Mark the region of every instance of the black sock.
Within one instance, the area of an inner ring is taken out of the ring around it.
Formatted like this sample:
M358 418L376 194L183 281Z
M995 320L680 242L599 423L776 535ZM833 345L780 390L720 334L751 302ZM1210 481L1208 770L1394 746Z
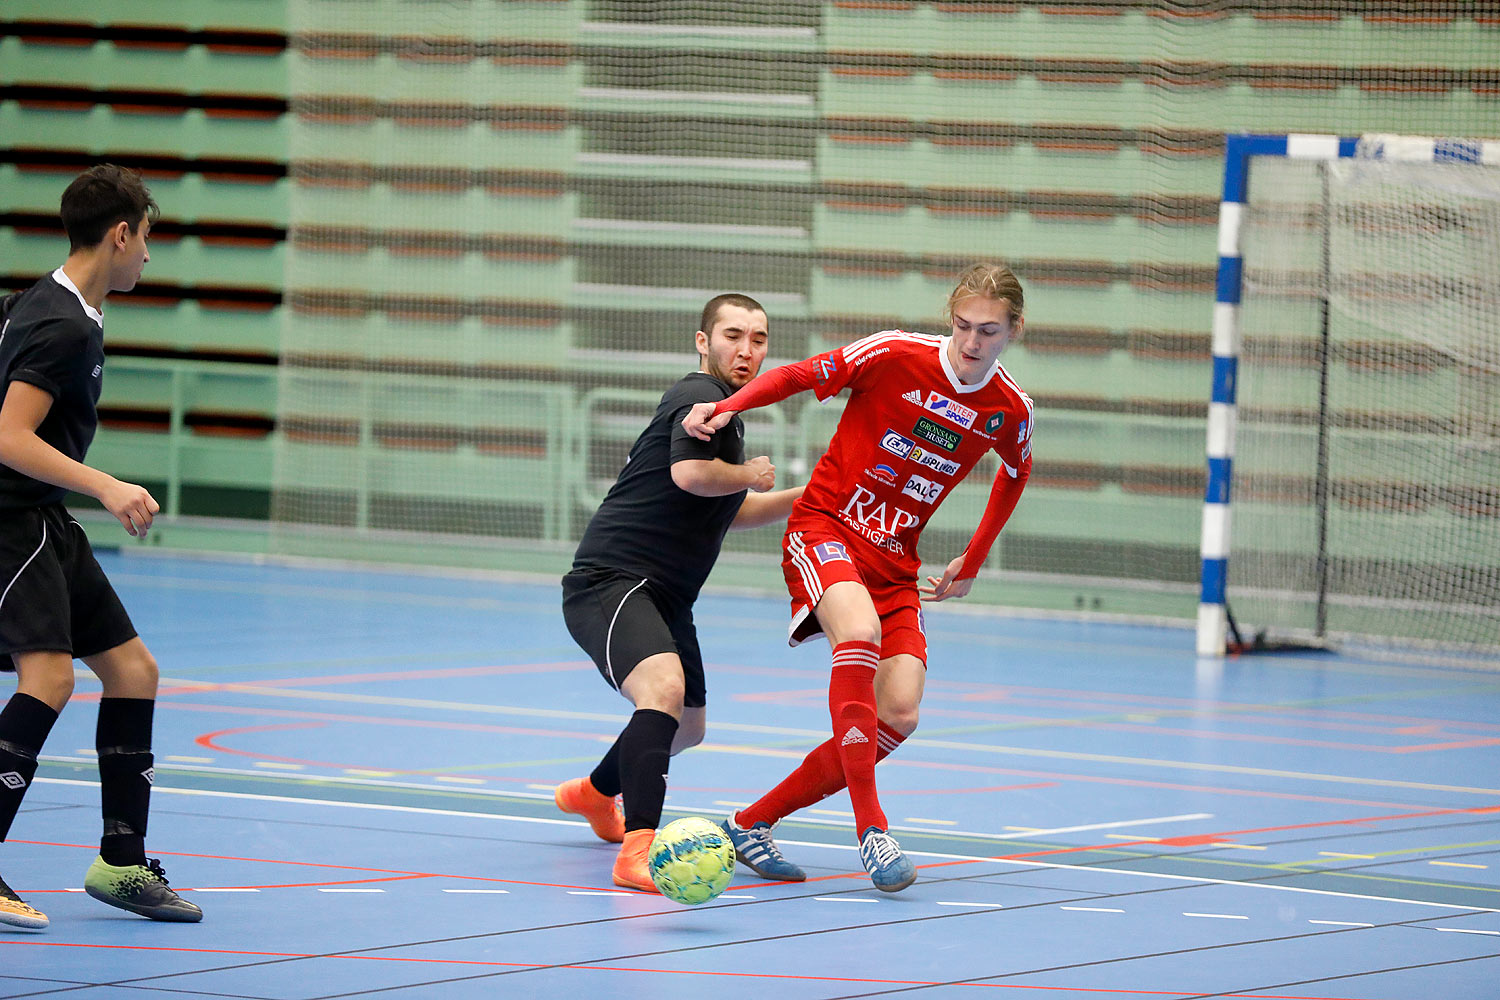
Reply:
M620 739L618 737L590 775L590 782L598 792L612 798L621 794L621 786L619 765Z
M4 841L37 768L37 756L59 714L45 703L27 694L15 692L0 713L0 841Z
M145 864L144 841L147 830L150 790L154 775L151 742L154 701L150 699L101 698L96 733L103 822L99 853L107 864L121 866Z
M671 744L679 722L668 714L652 709L637 709L617 741L620 781L623 797L624 827L627 832L644 829L657 829L665 796Z

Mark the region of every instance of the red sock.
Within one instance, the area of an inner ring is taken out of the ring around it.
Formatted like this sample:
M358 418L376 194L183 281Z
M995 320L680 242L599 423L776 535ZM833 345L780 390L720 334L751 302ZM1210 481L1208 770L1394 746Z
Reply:
M772 824L843 789L846 785L835 739L829 739L810 752L799 767L760 799L737 814L736 821L740 827L747 828L759 822ZM882 722L877 722L878 735L875 760L877 764L895 750L907 738Z
M874 771L878 733L873 679L879 658L878 645L851 640L834 647L829 694L829 703L834 737L855 816L856 835L873 826L886 830L889 824L877 798Z

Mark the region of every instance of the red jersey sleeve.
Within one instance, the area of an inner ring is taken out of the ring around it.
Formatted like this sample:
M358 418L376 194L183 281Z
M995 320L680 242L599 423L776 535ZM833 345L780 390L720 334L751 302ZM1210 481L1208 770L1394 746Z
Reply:
M981 521L964 553L964 560L956 579L970 579L976 577L994 542L1012 514L1028 479L1032 466L1032 433L1034 422L1034 412L1030 398L1021 393L1028 411L1012 441L1002 438L994 450L1000 460L1000 465Z
M866 341L857 342L799 362L778 367L762 374L716 405L715 415L727 411L738 412L771 404L810 388L820 400L828 399L849 385L858 367L849 357L849 353L860 348Z
M1028 440L1026 457L1018 468L1013 470L1002 462L994 483L981 521L965 551L963 563L955 579L961 580L974 578L985 561L994 542L1011 515L1023 491L1032 467Z
M800 362L781 366L761 374L715 405L714 416L727 411L738 412L765 406L782 400L814 386L814 363L818 357Z

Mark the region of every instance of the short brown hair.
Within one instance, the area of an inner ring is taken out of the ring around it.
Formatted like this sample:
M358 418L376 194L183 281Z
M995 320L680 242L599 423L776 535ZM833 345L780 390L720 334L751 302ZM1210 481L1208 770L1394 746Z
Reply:
M967 268L961 275L945 306L945 319L951 323L953 310L957 303L969 297L980 296L993 300L1007 301L1010 320L1013 323L1022 318L1024 310L1024 294L1021 284L1015 274L1005 264L977 263Z
M700 320L699 330L711 336L713 324L717 321L718 315L722 307L728 305L765 313L764 307L754 299L746 295L738 293L725 293L710 299L704 308Z
M102 164L91 168L73 180L61 196L60 217L70 241L70 251L92 248L100 242L108 231L121 221L125 221L133 234L143 217L153 226L159 217L159 208L137 172L112 164Z

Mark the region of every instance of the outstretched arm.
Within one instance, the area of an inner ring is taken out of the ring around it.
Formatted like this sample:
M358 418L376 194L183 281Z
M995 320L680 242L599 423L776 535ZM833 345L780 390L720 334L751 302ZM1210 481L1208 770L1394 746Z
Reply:
M760 374L729 397L716 403L696 403L683 421L683 428L695 438L706 441L718 430L725 426L734 413L771 404L813 387L815 375L812 359L793 364L785 365Z
M1013 512L1029 476L1031 462L1028 458L1013 477L1003 463L998 471L981 521L965 551L950 562L941 578L928 576L926 585L920 583L918 587L923 601L939 601L952 597L962 597L967 595L995 540Z
M737 465L719 459L684 459L673 462L670 471L674 484L684 491L703 497L718 497L746 490L762 494L775 486L775 468L767 456L760 456Z
M745 530L768 524L785 521L789 514L795 501L802 495L805 486L800 486L790 489L759 494L753 493L747 494L734 520L730 525L730 530Z

